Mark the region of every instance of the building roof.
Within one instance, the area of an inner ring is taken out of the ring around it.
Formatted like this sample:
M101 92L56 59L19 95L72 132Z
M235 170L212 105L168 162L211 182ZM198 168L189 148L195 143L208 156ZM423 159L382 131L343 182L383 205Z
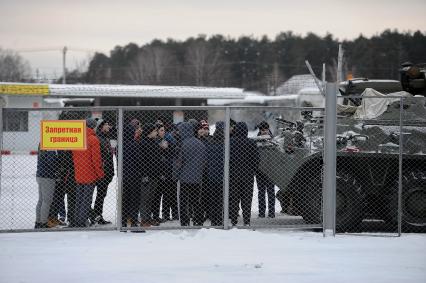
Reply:
M53 84L9 83L0 82L0 95L35 95L55 97L91 97L116 97L139 98L173 98L194 99L192 98L205 99L215 98L220 99L240 99L245 97L244 89L238 88L226 88L206 87L184 86L163 86L141 85L97 85L75 84L71 85Z
M312 87L318 89L312 76L313 75L307 74L303 74L305 75L295 75L279 86L276 91L276 95L298 94L301 89Z

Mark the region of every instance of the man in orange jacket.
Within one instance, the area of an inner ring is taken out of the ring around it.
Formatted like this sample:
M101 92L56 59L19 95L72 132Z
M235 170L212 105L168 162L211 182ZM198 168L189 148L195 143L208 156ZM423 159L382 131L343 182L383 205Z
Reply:
M86 120L87 150L77 150L73 151L73 158L75 170L75 179L77 184L76 191L75 223L75 227L86 227L86 223L88 219L92 201L92 197L96 182L104 177L104 174L100 149L100 143L96 135L94 130L97 124L96 120L92 118Z

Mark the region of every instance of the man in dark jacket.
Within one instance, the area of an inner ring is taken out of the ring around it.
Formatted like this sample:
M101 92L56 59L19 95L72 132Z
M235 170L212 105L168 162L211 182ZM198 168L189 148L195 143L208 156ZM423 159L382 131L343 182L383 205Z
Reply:
M58 152L58 172L59 176L58 180L56 184L59 199L55 203L55 198L57 195L55 190L54 202L50 210L50 215L49 222L54 221L61 210L65 210L65 208L61 208L64 204L64 199L65 193L67 196L67 217L66 217L70 227L73 227L75 223L74 218L75 213L76 197L76 186L74 164L73 159L73 155L71 150L62 150Z
M255 142L247 137L248 135L248 129L245 122L237 122L235 128L230 147L230 216L232 225L236 225L238 220L239 208L240 202L242 207L244 225L250 225L251 211L251 206L253 194L254 178L260 160L260 156Z
M48 224L50 228L59 225L66 225L65 219L70 227L74 227L74 216L76 200L75 199L76 186L72 151L68 150L58 150L58 177L52 204L50 208ZM59 115L59 120L72 120L81 119L77 113L64 111ZM65 194L67 201L67 211L65 208Z
M159 124L158 129L158 141L160 149L161 164L160 169L160 179L158 183L158 190L162 193L163 197L162 204L162 221L174 220L178 220L177 195L177 186L176 181L173 177L173 167L176 154L176 142L175 138L171 135L169 131L166 132L165 126ZM155 200L157 201L156 205L159 212L160 202L162 200ZM153 215L154 217L159 215Z
M259 218L264 218L265 216L266 205L265 192L268 197L268 218L275 218L275 184L262 172L258 169L256 173L256 179L258 191ZM272 139L272 133L270 130L269 124L265 121L263 121L257 126L259 130L257 135L267 137Z
M217 122L213 136L207 146L207 183L203 187L204 193L208 196L207 209L210 213L211 226L223 226L223 191L224 169L224 156L225 150L224 137L224 122Z
M122 227L126 227L129 219L131 227L138 227L138 214L141 195L141 190L140 186L141 180L141 148L139 140L142 132L139 122L134 119L129 124L124 127L123 136L123 179L122 218Z
M111 224L111 222L104 219L102 215L103 211L104 200L107 194L108 187L112 180L114 175L113 151L112 150L109 135L111 127L108 122L102 119L98 119L97 123L96 132L98 138L100 142L100 146L103 168L105 175L102 179L96 182L96 190L97 190L95 203L93 212L92 210L91 221L93 223L97 223L103 225L107 224Z
M153 225L159 225L159 222L153 218L152 209L155 205L154 194L159 178L161 174L160 170L161 166L161 157L160 148L157 142L157 127L153 124L148 123L143 126L141 145L141 157L140 161L141 167L141 173L142 181L140 185L141 189L140 208L139 206L141 221L141 226L146 227Z
M200 196L203 171L205 164L206 148L202 141L201 141L195 137L195 131L194 127L191 123L185 122L179 125L179 130L182 141L181 148L179 156L180 162L179 180L181 185L179 203L180 201L180 221L182 226L189 226L190 222L190 207L192 207L194 216L193 222L196 227L202 225L201 205Z

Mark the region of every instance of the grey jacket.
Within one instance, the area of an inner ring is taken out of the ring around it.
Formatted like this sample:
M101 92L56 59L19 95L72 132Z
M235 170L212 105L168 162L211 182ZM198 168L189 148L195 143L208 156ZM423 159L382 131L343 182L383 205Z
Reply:
M194 128L192 124L185 122L179 125L179 131L181 136L182 142L180 154L180 167L179 165L180 171L179 178L182 183L197 184L201 184L202 180L203 170L206 160L206 150L205 146L202 141L196 138L194 134Z

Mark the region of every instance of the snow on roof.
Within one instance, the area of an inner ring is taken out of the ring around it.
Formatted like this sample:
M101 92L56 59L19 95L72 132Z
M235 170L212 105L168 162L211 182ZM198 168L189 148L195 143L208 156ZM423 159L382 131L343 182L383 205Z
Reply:
M163 86L141 85L92 85L76 84L72 85L50 84L34 84L12 83L6 83L0 82L0 94L9 95L18 95L22 94L37 95L46 95L60 97L133 97L156 98L199 98L203 99L216 98L245 98L244 90L240 88L223 88L207 87L185 86ZM37 92L39 87L45 87L48 93Z
M296 100L298 97L298 95L287 95L275 96L255 95L248 95L243 99L208 99L207 101L207 105L217 105L215 106L224 105L230 105L228 104L237 105L243 105L252 104L259 105L264 104L271 101L281 101Z
M282 84L277 88L276 93L278 95L295 94L299 92L301 89L305 88L310 87L318 89L312 76L313 75L307 74L303 74L305 75L295 75Z

